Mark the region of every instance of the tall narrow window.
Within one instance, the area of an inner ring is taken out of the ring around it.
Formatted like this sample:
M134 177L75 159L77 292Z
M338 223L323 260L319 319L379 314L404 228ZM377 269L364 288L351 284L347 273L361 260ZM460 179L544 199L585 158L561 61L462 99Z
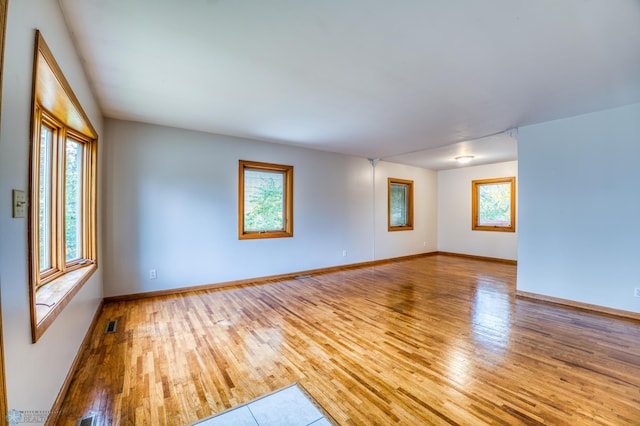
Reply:
M36 46L33 83L33 123L31 169L30 248L30 289L33 342L37 340L96 269L97 252L96 203L96 193L97 135L40 33L36 31Z
M472 181L472 229L475 230L508 232L515 232L515 177L500 178Z
M50 269L52 265L51 257L52 235L51 236L52 229L51 225L52 221L51 215L52 167L52 138L53 130L46 126L41 126L41 134L39 142L39 197L38 208L39 238L39 269L41 273Z
M388 231L413 230L413 181L392 178L388 178Z
M65 248L66 260L67 262L79 259L82 255L82 226L83 222L82 211L83 185L83 159L82 155L83 149L82 143L67 138L66 144L65 171Z
M239 165L239 239L289 237L293 236L293 167L273 164L246 161L240 160Z

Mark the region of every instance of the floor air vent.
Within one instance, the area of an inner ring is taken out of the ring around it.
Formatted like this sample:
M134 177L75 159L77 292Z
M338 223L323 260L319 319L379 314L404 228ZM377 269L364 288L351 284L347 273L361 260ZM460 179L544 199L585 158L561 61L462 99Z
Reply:
M82 418L77 422L77 426L94 426L95 422L94 423L95 417L96 416L89 416L87 417Z
M299 275L294 277L294 279L299 280L309 278L313 276L310 274L306 274L304 275Z
M105 329L105 334L115 333L117 328L117 320L112 320L108 322L107 325Z

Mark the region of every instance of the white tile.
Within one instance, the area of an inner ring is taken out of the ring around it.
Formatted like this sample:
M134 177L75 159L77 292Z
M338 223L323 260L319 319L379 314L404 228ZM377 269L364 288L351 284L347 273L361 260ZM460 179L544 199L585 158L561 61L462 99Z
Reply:
M324 417L310 424L309 426L334 426Z
M306 426L324 416L297 386L291 386L266 397L260 399L249 404L248 407L260 426Z
M234 409L203 421L197 424L197 426L258 426L258 424L251 413L247 406L241 406L241 407Z

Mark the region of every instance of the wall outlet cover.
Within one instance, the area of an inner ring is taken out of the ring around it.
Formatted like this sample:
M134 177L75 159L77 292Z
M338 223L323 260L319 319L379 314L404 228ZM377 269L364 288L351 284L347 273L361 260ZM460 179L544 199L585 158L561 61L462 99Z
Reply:
M26 217L27 204L25 191L13 189L12 194L12 216L15 218L22 218Z

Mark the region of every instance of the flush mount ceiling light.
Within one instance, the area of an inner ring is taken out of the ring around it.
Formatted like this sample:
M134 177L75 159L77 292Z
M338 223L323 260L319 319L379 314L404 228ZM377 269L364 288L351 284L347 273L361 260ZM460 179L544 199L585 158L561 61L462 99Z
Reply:
M466 164L470 162L474 157L473 155L465 155L463 156L454 157L456 161L461 164Z

